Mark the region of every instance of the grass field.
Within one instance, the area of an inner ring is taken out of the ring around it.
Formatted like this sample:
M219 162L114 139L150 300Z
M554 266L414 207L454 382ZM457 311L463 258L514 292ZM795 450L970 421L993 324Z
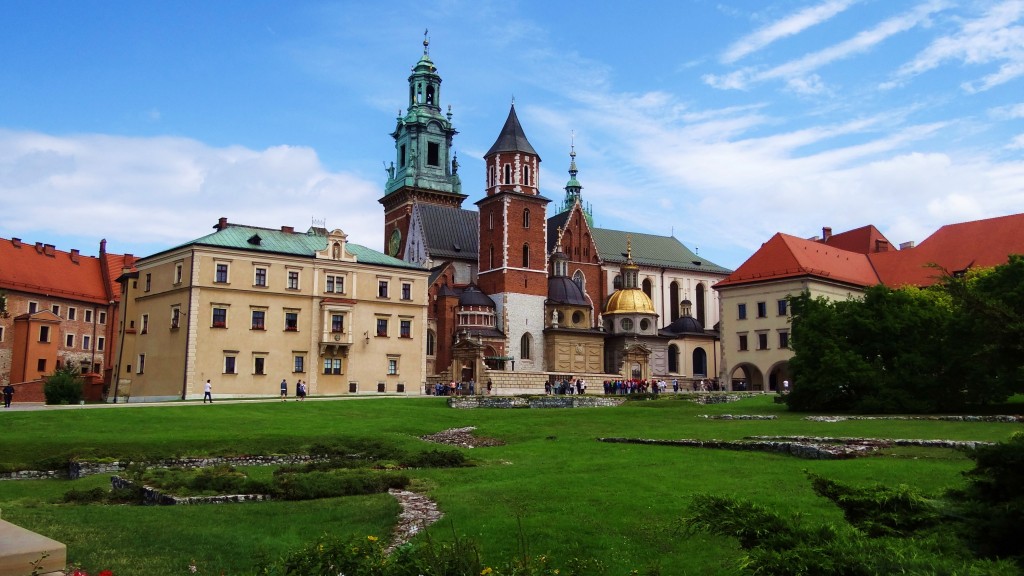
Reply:
M466 450L474 468L409 470L415 488L436 500L446 517L430 529L433 536L449 539L453 531L479 541L485 559L501 560L522 553L519 536L525 534L530 555L547 554L557 563L575 556L598 558L613 575L659 567L662 574L735 574L740 551L734 542L714 536L682 534L677 527L693 494L701 492L741 497L821 522L842 522L840 511L812 493L804 469L851 484L906 484L931 493L964 483L961 475L973 462L953 450L900 449L882 456L842 461L812 461L771 454L596 442L597 437L736 439L751 435L812 435L1001 441L1021 428L1014 424L965 422L887 421L808 422L764 396L724 405L702 406L679 400L631 402L617 408L525 410L453 410L437 398L220 404L3 413L0 467L25 468L74 456L125 457L298 452L314 443L356 438L392 442L412 451L433 448L418 437L454 427L476 426L478 435L499 438L507 445ZM187 573L192 560L203 574L249 574L259 556L276 557L323 534L387 537L399 508L387 494L311 501L205 506L156 507L59 504L65 491L109 485L109 475L78 480L0 481L0 512L2 518L68 544L68 558L91 572L109 568L118 576ZM720 413L778 414L774 421L707 420L697 415Z

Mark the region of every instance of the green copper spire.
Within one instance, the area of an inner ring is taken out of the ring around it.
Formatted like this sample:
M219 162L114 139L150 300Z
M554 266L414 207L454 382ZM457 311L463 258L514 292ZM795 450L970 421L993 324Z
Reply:
M571 146L569 174L570 178L565 187L566 194L558 213L563 213L569 211L576 202L580 202L583 213L589 227L593 227L592 210L589 205L583 205L581 192L583 187L577 179L578 170L575 161L576 155L574 147L574 138Z
M425 30L422 56L413 68L409 78L409 91L408 106L405 116L399 111L395 129L391 135L396 141L396 159L385 168L388 174L385 196L405 187L429 191L461 195L461 184L453 166L452 143L456 131L451 122L452 114L449 106L446 114L441 111L441 79L429 54L429 38Z

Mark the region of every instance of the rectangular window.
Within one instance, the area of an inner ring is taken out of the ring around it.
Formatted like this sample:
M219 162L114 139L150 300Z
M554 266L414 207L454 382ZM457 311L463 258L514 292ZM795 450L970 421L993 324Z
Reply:
M225 328L226 324L227 308L218 308L214 307L212 313L212 327L217 328Z
M40 326L39 335L39 342L50 342L50 326Z
M406 148L406 144L401 144L399 151L399 167L405 167L407 159Z
M180 322L180 308L174 307L171 312L172 315L171 320L171 328L175 329L179 328Z
M299 271L288 271L288 281L287 288L291 290L299 290Z
M83 335L82 340L82 349L85 350L90 350L91 348L91 337L88 335Z
M380 337L386 337L388 334L388 320L383 318L378 318L377 320L376 335Z
M75 336L72 334L68 334L67 333L66 338L65 346L69 348L74 347Z
M267 286L267 268L256 268L255 271L254 285L263 287Z
M388 280L378 280L378 297L383 298L388 298Z
M305 372L304 365L305 357L302 355L294 355L294 367L293 372L297 373L301 373Z
M402 300L411 300L411 283L402 283Z
M77 319L76 318L77 314L77 309L73 307L69 307L68 310L68 317L67 319L72 321Z
M758 350L768 350L768 333L757 333L758 341Z
M93 317L92 310L85 310L84 313L84 322L89 323L93 322Z
M215 283L227 283L228 281L229 268L228 264L220 263L216 264Z
M253 374L258 375L265 375L265 365L266 357L258 356L254 358Z
M37 362L37 371L41 373L45 373L46 371L46 366L47 362L46 359L39 359Z
M785 298L777 301L778 313L779 316L783 316L787 315L788 309L788 302Z
M386 392L386 382L378 382L377 385L377 392L382 393Z
M738 343L739 344L738 349L741 351L748 351L748 339L746 334L741 334L737 336L739 340Z
M224 361L224 374L236 374L236 356L225 356Z
M148 292L151 291L151 286L152 282L151 273L146 273L145 278L144 292Z
M326 282L325 293L332 293L336 290L334 288L335 284L335 280L333 275L327 275L326 278Z
M340 333L344 332L344 315L337 314L333 314L331 320L331 332L336 333Z
M29 302L28 305L28 313L31 314L36 313L38 310L38 306L37 302Z
M411 328L412 320L400 320L400 337L405 338L411 338Z
M763 318L767 316L767 311L766 302L757 302L757 318Z
M51 308L51 312L52 310L53 314L59 316L60 314L60 305L52 305Z
M145 366L146 354L139 354L137 362L137 374L144 374Z
M789 336L788 332L783 331L779 333L779 349L789 349Z
M388 358L388 364L387 371L388 375L398 375L398 358Z
M297 331L298 316L298 312L285 312L285 331Z
M427 161L428 165L433 166L440 166L439 151L440 148L438 143L432 142L428 142Z
M342 362L340 358L324 358L324 375L340 375L342 372Z
M96 347L97 351L103 351L105 348L105 337L101 336L97 337L97 345Z
M98 323L101 324L106 324L107 313L104 311L100 311L98 315ZM89 314L87 314L87 318L88 317L92 316ZM89 321L89 319L86 320Z
M175 265L174 280L174 284L181 284L183 277L183 266L180 262Z
M741 303L737 305L738 320L739 319L741 320L746 319L747 314L746 307L746 303Z
M261 310L252 310L252 317L251 328L254 330L265 330L265 311Z
M141 327L140 334L147 334L148 332L149 314L143 314L141 320Z

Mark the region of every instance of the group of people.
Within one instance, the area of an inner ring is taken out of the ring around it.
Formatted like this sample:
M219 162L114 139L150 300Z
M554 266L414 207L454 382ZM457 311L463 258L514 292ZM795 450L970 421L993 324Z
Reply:
M304 400L307 394L307 384L302 380L297 380L295 386L295 392L296 400L300 401ZM286 379L282 379L280 386L280 395L282 401L286 401L288 396L288 384Z
M457 382L453 380L447 383L441 382L435 384L433 392L435 396L453 396L472 395L476 394L476 383L472 378L466 382ZM491 382L487 383L487 393L490 394L491 390Z
M585 381L580 378L574 380L569 378L565 378L553 383L549 381L545 382L544 388L547 395L556 394L560 395L585 394L587 386Z

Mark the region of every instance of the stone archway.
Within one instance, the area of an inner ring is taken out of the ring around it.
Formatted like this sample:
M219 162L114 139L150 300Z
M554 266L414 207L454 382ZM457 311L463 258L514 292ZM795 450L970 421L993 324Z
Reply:
M650 361L651 349L641 344L637 343L626 346L623 352L623 360L621 372L625 378L640 379L647 380L650 376Z
M782 361L772 366L768 371L768 390L773 391L781 391L783 381L789 381L791 386L793 381L789 367L788 361Z
M730 375L731 387L732 391L763 391L765 387L764 377L760 370L753 364L744 363L734 367Z

